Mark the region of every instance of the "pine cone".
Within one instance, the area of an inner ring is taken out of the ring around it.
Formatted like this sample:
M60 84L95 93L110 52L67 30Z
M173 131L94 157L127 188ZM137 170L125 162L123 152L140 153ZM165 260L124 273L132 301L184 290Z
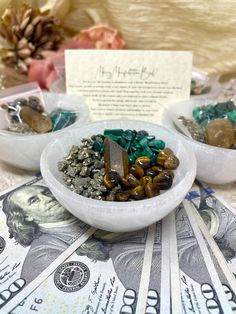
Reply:
M57 50L59 47L63 39L63 31L60 26L60 22L57 17L49 15L49 11L45 12L42 12L38 9L34 9L25 3L21 5L19 10L13 9L15 8L6 9L0 21L0 35L5 39L9 47L1 49L2 60L5 64L18 70L22 73L27 73L29 66L33 59L44 59L43 52L48 51Z

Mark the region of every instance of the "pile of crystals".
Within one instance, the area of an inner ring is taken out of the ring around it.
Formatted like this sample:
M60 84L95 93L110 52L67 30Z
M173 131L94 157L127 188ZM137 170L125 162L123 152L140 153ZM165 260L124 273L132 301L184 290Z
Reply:
M165 143L161 140L157 139L144 130L138 131L133 130L111 129L106 129L103 134L94 135L89 138L83 139L81 145L72 147L68 155L64 157L63 161L58 162L58 169L63 172L63 178L66 185L73 191L83 196L100 200L115 201L126 201L139 200L153 197L159 195L161 190L167 190L172 186L174 175L173 170L178 167L179 161L170 148L165 148Z
M44 133L56 131L66 127L72 124L76 121L77 117L76 113L71 111L66 110L59 108L56 109L49 114L46 113L42 104L39 97L35 96L30 96L27 98L16 98L14 101L3 104L0 105L0 109L3 109L6 113L9 124L6 130L19 133L30 134Z
M193 110L192 114L194 119L189 119L182 116L178 118L188 130L191 134L192 138L200 142L219 147L226 148L230 148L235 149L236 141L236 106L233 101L227 101L214 104L209 104L201 106L196 106Z

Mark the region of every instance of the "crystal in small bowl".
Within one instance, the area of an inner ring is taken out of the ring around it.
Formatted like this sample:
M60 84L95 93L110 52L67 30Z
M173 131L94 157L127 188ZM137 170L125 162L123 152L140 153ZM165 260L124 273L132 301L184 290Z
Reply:
M197 179L198 179L211 184L223 184L230 183L236 181L236 150L223 148L218 147L199 142L182 134L176 127L173 121L172 116L176 117L183 116L187 118L193 118L192 111L196 106L200 106L215 103L217 102L212 100L206 99L201 100L191 100L174 103L168 106L168 110L163 111L160 123L174 130L177 134L181 136L183 140L187 144L191 146L195 154L197 161Z
M141 121L127 120L106 120L88 124L76 129L70 130L61 138L51 142L42 153L40 165L42 174L45 181L52 192L59 202L75 216L94 227L114 232L123 232L137 230L145 227L161 219L168 214L179 205L184 198L191 187L195 178L196 170L196 162L194 154L191 148L183 141L182 137L170 130L158 125ZM124 202L96 200L79 195L72 191L64 184L63 177L63 173L58 170L57 163L62 160L66 156L73 145L80 145L83 138L87 138L94 135L103 133L104 129L119 129L144 130L165 142L167 147L171 148L180 161L178 168L174 171L175 175L171 188L157 196L148 199Z
M73 111L76 113L77 117L75 122L65 128L53 132L33 134L32 135L13 132L0 129L0 160L13 166L27 170L40 170L40 157L43 150L51 140L62 137L68 130L82 125L89 120L89 111L87 106L81 97L65 94L47 93L43 93L45 104L45 111L48 113L52 112L54 109L61 108ZM3 129L3 124L1 126Z

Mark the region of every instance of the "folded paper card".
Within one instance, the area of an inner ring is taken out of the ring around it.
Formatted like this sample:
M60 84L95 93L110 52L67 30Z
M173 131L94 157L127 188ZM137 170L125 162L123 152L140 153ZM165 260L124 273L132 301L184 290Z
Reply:
M190 92L192 61L192 53L185 51L145 51L123 50L67 50L65 55L66 73L66 87L68 93L80 95L85 97L89 106L92 120L111 119L115 118L144 120L158 123L160 115L164 107L171 103L189 98Z

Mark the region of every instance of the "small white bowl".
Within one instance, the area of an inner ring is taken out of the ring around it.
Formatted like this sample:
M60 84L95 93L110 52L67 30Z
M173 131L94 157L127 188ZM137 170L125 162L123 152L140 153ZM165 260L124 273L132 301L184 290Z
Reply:
M47 93L43 93L45 104L45 111L48 113L57 108L62 108L75 111L77 114L77 119L74 123L67 127L58 131L41 134L27 135L8 131L1 129L4 127L1 123L0 130L0 160L16 167L28 170L40 170L40 157L43 150L48 143L55 138L59 138L65 134L69 130L82 125L89 120L89 110L83 99L79 97L65 94Z
M171 115L179 116L183 116L188 118L192 118L192 110L195 106L199 105L199 106L216 103L216 101L204 99L200 100L192 100L175 103L168 106L168 110L163 111L160 121L161 124L171 128L178 132L185 142L191 146L195 154L197 161L197 179L204 181L211 184L224 184L236 181L236 150L230 149L221 148L209 145L193 140L193 139L181 134L176 128L174 123L172 120Z
M77 129L70 130L62 137L50 143L42 153L40 165L43 177L52 192L59 202L75 216L92 226L109 231L116 232L123 232L137 230L149 225L161 219L169 213L181 203L191 186L195 178L196 170L196 161L192 150L181 138L173 132L161 126L154 124L141 121L125 120L107 120L87 124ZM72 145L80 145L82 139L87 138L95 134L102 134L105 128L112 129L119 129L146 130L151 135L155 135L156 139L161 139L165 141L167 147L171 148L178 157L180 161L179 167L174 171L175 175L172 187L160 195L152 198L143 200L126 202L116 202L91 199L77 194L69 189L64 185L62 172L58 171L57 166L58 161L61 161L68 153Z

